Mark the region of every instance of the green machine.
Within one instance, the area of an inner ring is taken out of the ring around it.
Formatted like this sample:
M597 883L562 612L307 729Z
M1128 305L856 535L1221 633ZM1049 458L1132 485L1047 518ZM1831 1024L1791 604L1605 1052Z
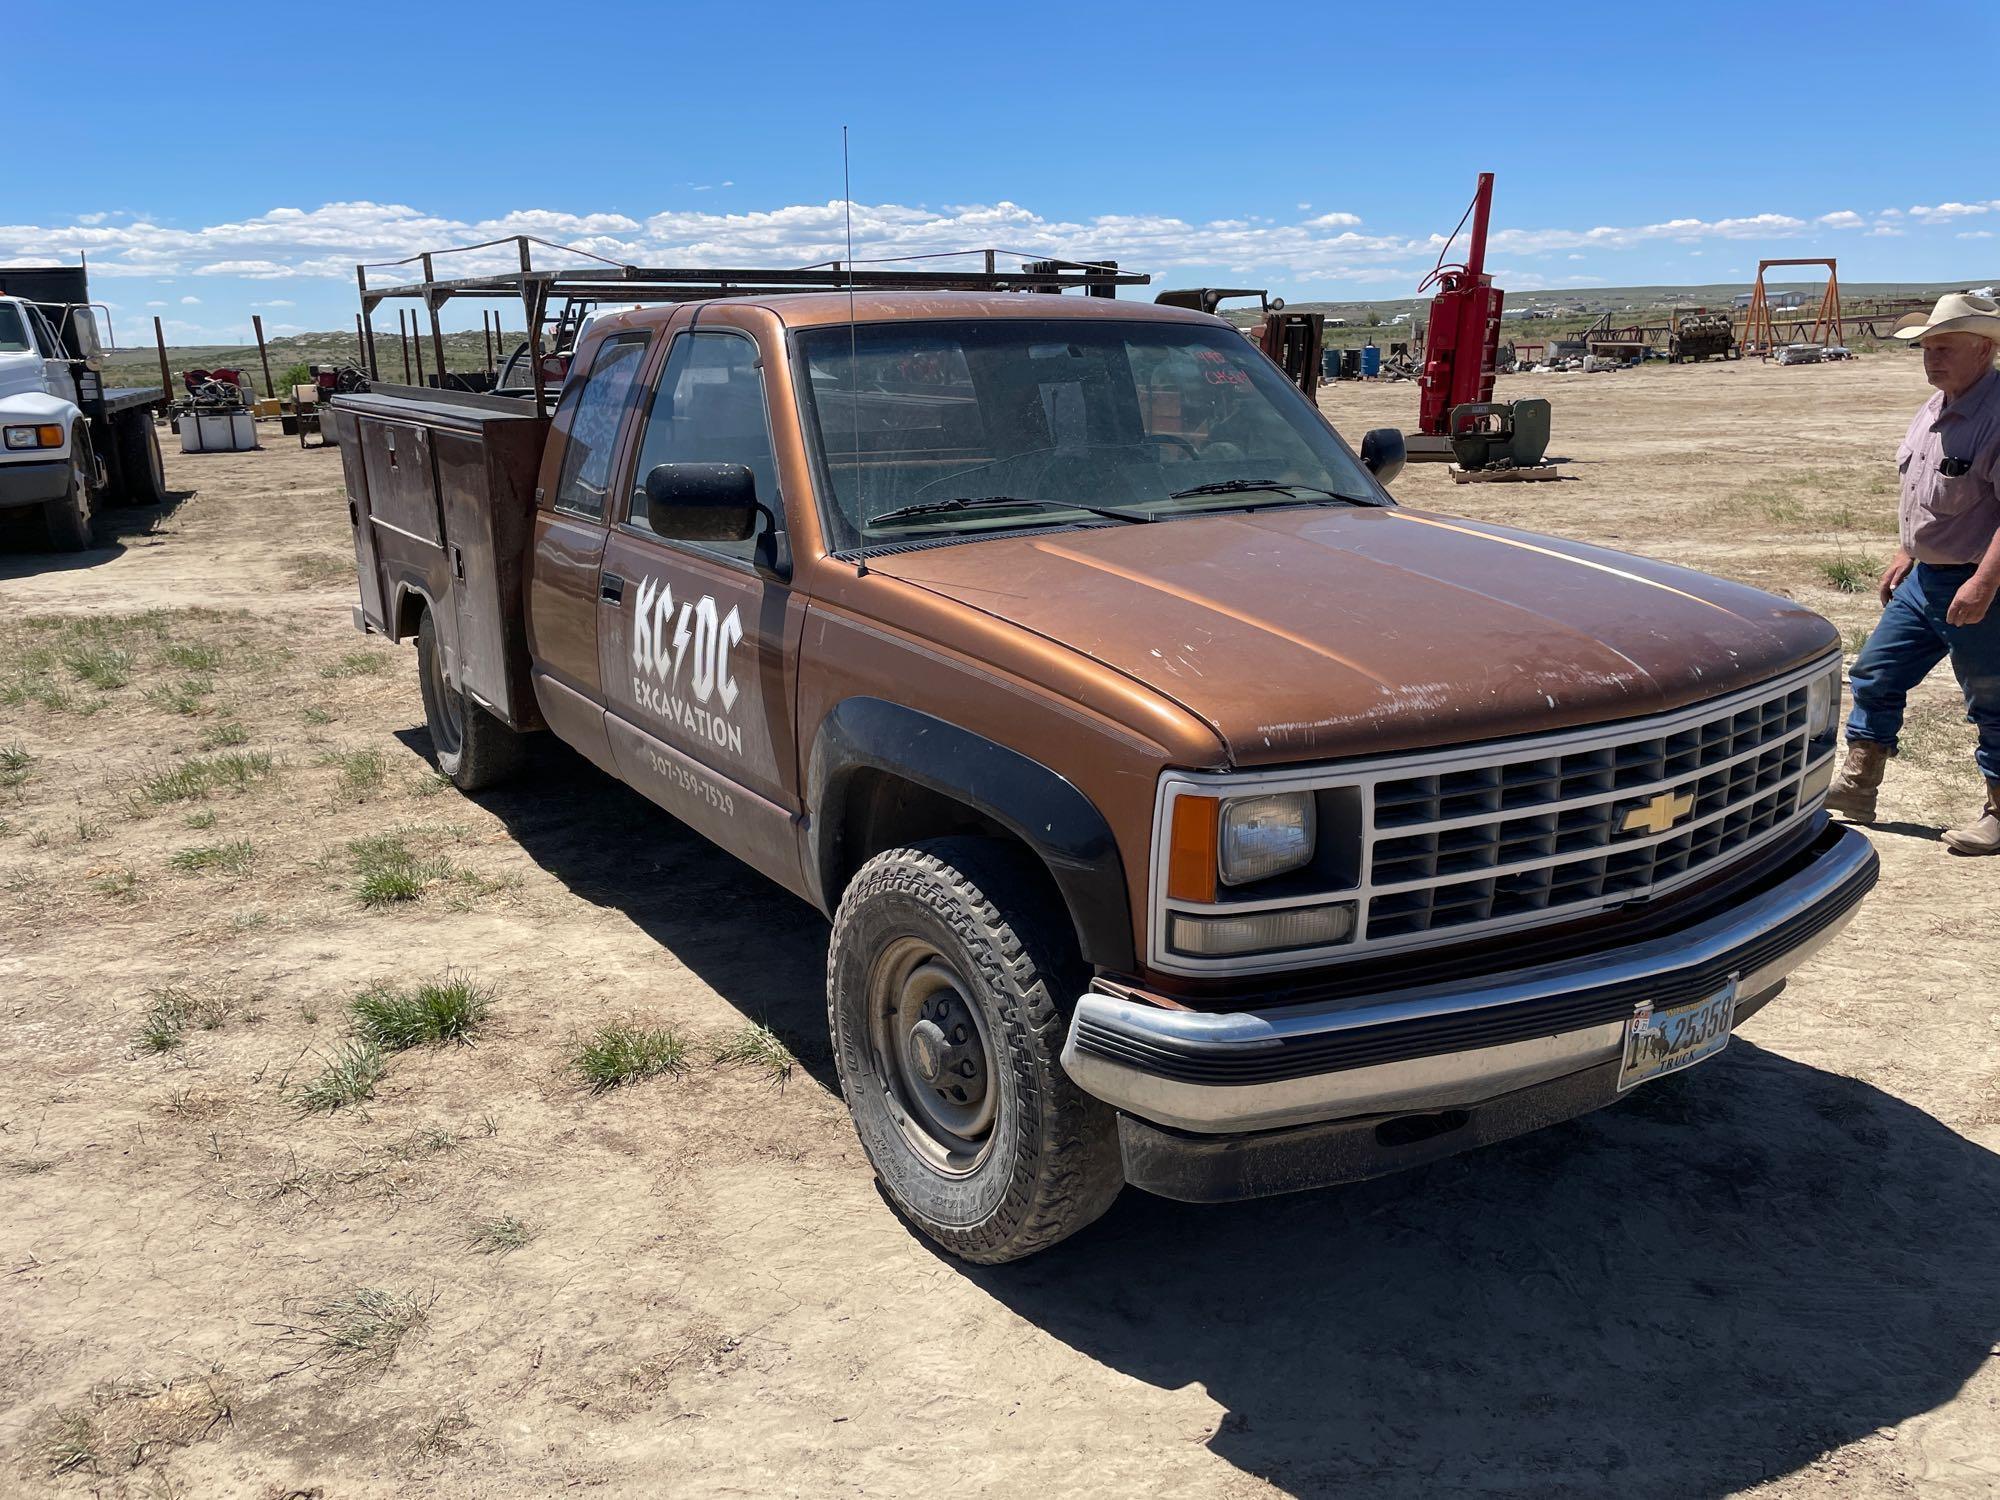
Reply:
M1463 403L1451 409L1449 439L1455 460L1464 470L1525 469L1540 465L1547 450L1551 431L1551 403L1545 398L1526 398L1507 403Z

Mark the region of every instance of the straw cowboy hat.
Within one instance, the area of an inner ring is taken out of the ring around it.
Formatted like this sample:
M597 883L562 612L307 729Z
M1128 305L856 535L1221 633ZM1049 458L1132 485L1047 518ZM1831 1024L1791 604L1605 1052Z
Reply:
M2000 304L1990 297L1966 293L1949 293L1940 298L1927 320L1913 314L1908 326L1895 329L1895 337L1916 342L1929 335L1963 332L2000 342Z

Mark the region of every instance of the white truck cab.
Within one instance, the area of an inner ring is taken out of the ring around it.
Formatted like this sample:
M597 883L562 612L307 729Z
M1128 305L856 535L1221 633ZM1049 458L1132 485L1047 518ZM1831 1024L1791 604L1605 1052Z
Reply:
M89 305L67 305L54 310L61 323L51 322L50 308L18 296L0 295L0 510L39 509L53 548L70 552L90 545L99 503L114 498L135 504L156 503L165 496L162 463L149 409L159 398L151 391L105 391L99 373L103 359L94 315Z

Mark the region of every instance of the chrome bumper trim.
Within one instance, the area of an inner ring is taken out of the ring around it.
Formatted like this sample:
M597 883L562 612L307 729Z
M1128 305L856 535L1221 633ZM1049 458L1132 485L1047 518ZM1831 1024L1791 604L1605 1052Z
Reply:
M1668 984L1715 969L1720 983L1734 977L1746 1005L1755 1004L1842 927L1875 877L1878 858L1865 836L1840 828L1804 868L1726 912L1689 928L1624 949L1512 971L1468 986L1442 984L1284 1009L1219 1014L1171 1010L1094 992L1077 1001L1061 1063L1079 1087L1119 1109L1171 1128L1204 1133L1234 1133L1370 1114L1468 1105L1605 1062L1620 1048L1624 1015ZM1285 1055L1337 1057L1325 1069L1274 1078ZM1425 1047L1424 1036L1440 1039L1432 1050L1371 1063L1370 1053ZM1449 1036L1497 1031L1504 1037L1482 1045L1450 1045ZM1551 1030L1540 1032L1538 1017L1550 1010Z

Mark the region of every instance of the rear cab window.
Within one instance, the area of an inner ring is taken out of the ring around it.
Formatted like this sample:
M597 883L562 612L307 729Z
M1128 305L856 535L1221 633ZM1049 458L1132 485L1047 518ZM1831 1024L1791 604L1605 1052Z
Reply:
M587 375L566 387L561 403L571 407L561 471L552 503L556 511L601 522L606 516L606 499L618 436L638 394L638 380L650 336L643 332L613 336L599 345Z
M12 303L0 302L0 353L27 353L33 346L17 305Z

